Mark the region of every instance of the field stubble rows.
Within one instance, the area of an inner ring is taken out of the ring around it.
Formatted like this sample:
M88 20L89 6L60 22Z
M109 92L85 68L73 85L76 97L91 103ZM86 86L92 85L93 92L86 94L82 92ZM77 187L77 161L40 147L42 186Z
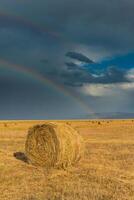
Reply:
M68 123L76 129L83 136L85 143L85 155L79 164L67 170L68 171L54 169L49 171L27 164L14 158L12 154L18 151L23 152L28 128L36 124L43 123L43 121L1 121L0 124L0 200L134 200L134 120L114 120L90 121L68 121ZM62 123L67 123L67 121L63 121Z

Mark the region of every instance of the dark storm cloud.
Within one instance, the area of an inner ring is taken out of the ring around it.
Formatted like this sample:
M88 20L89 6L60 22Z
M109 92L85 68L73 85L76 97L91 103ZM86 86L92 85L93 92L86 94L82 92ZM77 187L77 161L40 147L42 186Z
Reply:
M79 65L72 62L65 62L65 66L66 65L68 70L83 70L81 71L86 70L84 68Z
M119 51L121 52L128 51L133 48L134 44L133 36L134 34L134 16L133 12L134 6L134 0L112 0L114 1L106 0L83 0L82 2L79 0L56 0L58 1L48 0L44 1L40 0L30 0L27 2L23 1L23 2L14 1L14 3L8 0L7 1L1 0L1 8L6 9L8 12L17 14L29 19L39 24L43 27L48 27L52 30L61 34L64 39L64 43L69 43L69 41L74 43L97 46L100 46L109 51Z
M37 32L30 27L26 26L23 24L19 25L13 20L10 21L9 26L8 23L5 18L6 24L0 24L0 59L4 59L10 62L18 64L23 65L27 68L28 67L34 67L35 69L40 71L41 68L45 68L46 70L51 71L56 68L62 67L61 66L61 60L60 56L59 56L62 50L61 44L57 41L53 35L46 34L43 32L42 34ZM46 68L47 65L47 69Z
M134 3L132 0L124 1L126 0L115 0L111 1L101 0L102 1L94 0L96 1L90 0L92 1L85 0L82 2L79 0L74 0L73 3L71 0L67 1L64 1L64 6L62 1L56 1L57 6L56 5L55 11L50 9L49 11L52 18L59 29L65 33L65 35L74 41L79 43L83 43L87 45L91 45L102 46L109 50L118 50L122 51L127 50L130 48L133 49L134 42L133 38L134 30L134 23L133 19L134 15L133 13ZM65 9L63 13L63 5ZM55 19L53 18L55 15Z
M82 2L79 0L58 0L54 2L53 0L46 1L38 0L40 1L34 0L35 1L30 1L28 6L32 5L33 13L38 14L38 19L43 19L42 24L49 24L49 26L58 32L62 33L65 38L67 38L74 42L79 43L83 43L87 45L93 45L102 46L107 49L112 50L118 50L122 51L132 49L134 44L133 36L134 34L134 22L133 18L134 16L133 12L134 6L134 0L112 0L114 1L106 0L85 0ZM25 15L30 15L26 12L24 12Z
M23 31L18 28L14 30L14 28L7 28L4 34L1 30L0 34L3 39L0 43L2 44L0 50L0 58L4 58L3 57L16 63L24 65L25 68L34 68L37 72L43 74L41 75L50 79L57 82L62 85L69 86L77 86L75 87L81 86L85 83L111 83L127 81L124 73L120 70L111 68L107 71L101 76L96 77L89 71L85 69L81 66L71 62L66 62L67 68L65 67L63 62L65 58L64 53L62 59L59 59L60 52L55 51L62 46L56 44L53 46L49 45L49 40L43 38L31 33L29 34L27 33L27 29ZM73 57L79 60L87 60L88 58L83 54L73 53ZM43 58L45 54L48 59ZM51 45L51 40L50 43ZM69 56L70 58L70 53Z
M61 75L64 79L64 84L71 86L72 86L76 87L81 86L86 83L103 84L119 83L130 82L126 76L126 71L123 71L115 67L109 67L104 73L100 75L96 75L92 74L88 71L88 72L84 70L78 70L80 69L75 70L67 71L61 74Z
M72 70L80 68L78 67L80 66L72 62L65 62L65 66L66 65L68 70Z
M30 0L26 1L8 0L0 0L0 13L4 13L0 17L0 59L4 59L10 62L22 65L27 69L33 69L44 76L61 84L64 87L70 88L75 91L86 83L100 83L104 84L129 82L126 76L126 72L122 70L121 64L119 70L117 64L116 68L109 68L108 65L101 75L93 74L90 70L83 67L70 61L70 58L65 56L66 52L79 52L79 54L85 57L96 61L91 55L94 51L95 57L102 58L102 56L113 56L117 53L131 52L134 48L134 41L133 37L134 33L134 16L133 12L134 8L134 0L99 0L101 1L95 0L59 0L55 1L51 0ZM29 110L28 116L40 117L49 116L56 116L56 115L64 117L73 113L80 113L79 108L73 110L76 104L71 101L59 98L57 92L52 91L48 91L48 88L44 88L35 94L35 92L38 88L31 86L27 87L23 82L23 81L18 84L18 82L11 80L12 84L2 81L0 87L3 94L1 98L0 108L2 115L6 112L5 116L7 116L11 113L15 113L16 117L22 114L27 117L27 110ZM104 109L107 101L109 100L104 98L102 102L101 101L90 96L87 100L88 104L92 103L93 109L101 107L102 111ZM118 108L120 103L117 99L119 97L115 97L114 101L110 98L110 107L108 103L107 107L111 109ZM130 94L125 92L125 106L133 97L132 90ZM86 62L80 59L81 56L75 56L77 62L79 61ZM132 101L131 106L125 107L130 109L134 107ZM10 76L10 73L8 73L2 77ZM122 93L119 99L124 98L123 93ZM15 75L14 80L21 76ZM72 107L70 113L68 108ZM84 94L82 98L86 98ZM23 97L27 96L27 100ZM34 101L31 103L31 98ZM43 105L46 108L43 110ZM20 16L17 18L13 16ZM21 111L19 110L22 105ZM69 101L69 103L64 102ZM52 104L52 109L50 109Z
M78 47L80 52L82 55L81 44L87 47L95 47L100 46L100 55L101 53L101 48L113 54L120 52L129 51L133 49L134 43L133 37L134 33L134 26L133 14L134 2L131 0L126 1L124 0L117 0L109 1L103 0L99 1L95 0L90 0L92 1L84 0L81 4L81 0L73 0L73 2L70 0L58 0L55 2L51 0L49 1L36 0L25 2L12 1L6 0L7 1L2 0L0 4L1 6L1 11L7 11L4 13L10 13L12 17L12 15L17 15L26 20L21 20L21 26L23 23L23 31L27 28L28 29L27 19L41 28L37 30L41 31L43 28L52 32L59 34L60 41L57 37L57 43L60 43L60 45L55 45L56 41L51 37L46 36L42 37L41 32L38 32L34 25L31 28L33 33L37 36L45 39L35 40L37 47L35 47L38 55L38 52L44 51L45 56L55 61L56 65L61 66L64 62L64 53L70 51L76 51ZM14 17L9 18L5 17L3 20L3 23L11 27L14 26L20 28L20 23L18 19L13 22ZM34 40L30 45L28 42L28 49L34 45ZM25 38L23 44L19 43L21 48L25 43ZM6 43L10 44L9 38ZM88 53L87 55L90 57L90 53ZM18 54L18 49L16 49L16 50ZM30 55L27 53L28 57Z
M88 63L89 64L94 62L86 56L81 53L73 52L67 52L66 54L66 58L67 57L83 62Z
M0 89L1 93L0 104L0 119L53 119L64 118L75 117L74 113L77 113L78 107L81 113L82 108L81 110L79 103L75 102L73 102L71 98L68 97L63 95L60 91L55 90L48 85L43 85L37 81L35 80L31 80L29 76L29 78L17 73L15 78L14 74L13 73L9 76L6 71L6 73L0 74ZM70 109L67 108L69 107Z

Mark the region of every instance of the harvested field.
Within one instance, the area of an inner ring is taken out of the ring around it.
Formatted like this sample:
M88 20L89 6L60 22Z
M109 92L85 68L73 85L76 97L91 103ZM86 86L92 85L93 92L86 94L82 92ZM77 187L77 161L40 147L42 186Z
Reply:
M76 166L68 168L67 170L62 170L52 169L48 171L40 167L34 166L20 159L17 160L13 153L20 152L16 155L20 155L24 158L25 145L28 128L37 124L43 124L45 121L1 121L0 124L0 200L133 200L134 198L134 120L96 120L90 121L88 120L84 121L61 121L62 124L67 122L78 131L80 135L84 138L85 144L85 153L84 157Z

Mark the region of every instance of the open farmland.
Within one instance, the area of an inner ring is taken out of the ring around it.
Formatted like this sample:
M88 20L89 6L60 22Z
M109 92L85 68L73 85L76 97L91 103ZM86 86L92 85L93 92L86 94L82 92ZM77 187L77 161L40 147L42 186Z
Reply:
M83 136L85 143L85 151L84 158L75 166L66 170L54 170L47 171L41 168L33 166L15 158L13 155L16 152L24 152L25 148L25 144L28 128L36 124L42 124L44 121L1 121L0 124L0 200L134 200L134 120L113 120L71 121L61 121L61 123L68 123L77 130L78 130L79 134Z

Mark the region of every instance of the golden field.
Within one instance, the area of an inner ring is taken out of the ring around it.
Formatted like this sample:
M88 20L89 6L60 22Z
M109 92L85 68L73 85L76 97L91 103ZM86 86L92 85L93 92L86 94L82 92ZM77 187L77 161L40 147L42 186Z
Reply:
M42 124L44 121L0 121L0 200L134 200L134 120L99 120L101 121L94 120L90 121L88 120L84 121L62 121L62 123L68 123L77 130L84 138L86 148L84 158L75 166L66 170L54 170L47 171L41 168L33 166L15 158L13 155L16 152L24 152L24 149L28 128L36 124Z

